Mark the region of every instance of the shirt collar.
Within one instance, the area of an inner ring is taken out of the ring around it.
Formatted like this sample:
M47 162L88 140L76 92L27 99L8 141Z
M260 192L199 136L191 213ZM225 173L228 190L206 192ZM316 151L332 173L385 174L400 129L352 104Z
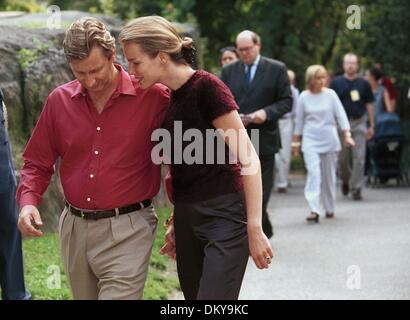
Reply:
M254 63L253 64L254 67L257 68L260 61L260 57L262 56L258 55L257 58L256 58Z
M252 68L255 69L257 68L260 61L260 57L262 56L258 55L252 65ZM249 65L244 64L245 66L245 71L247 70L248 66Z
M120 72L120 77L118 86L114 94L118 94L132 95L136 96L136 91L130 75L123 69L121 65L117 64L113 64ZM74 89L71 98L74 98L80 96L85 96L87 92L86 90L81 84L78 80L76 80Z

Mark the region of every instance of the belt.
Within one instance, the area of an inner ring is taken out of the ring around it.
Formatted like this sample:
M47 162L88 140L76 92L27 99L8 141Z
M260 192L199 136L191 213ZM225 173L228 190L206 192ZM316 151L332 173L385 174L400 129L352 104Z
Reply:
M144 201L126 206L118 208L106 210L98 210L94 211L90 210L82 210L74 208L66 200L65 205L69 210L72 214L83 219L88 220L97 220L105 218L116 217L114 216L125 214L143 209L151 205L151 200L149 199L144 200Z

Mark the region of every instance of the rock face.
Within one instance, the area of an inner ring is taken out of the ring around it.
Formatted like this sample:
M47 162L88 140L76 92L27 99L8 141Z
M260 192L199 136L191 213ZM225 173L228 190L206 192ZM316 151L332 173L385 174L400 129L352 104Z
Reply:
M44 14L29 14L11 18L2 18L0 12L0 86L5 94L9 120L9 129L13 147L15 166L18 171L22 164L21 154L40 113L47 96L57 86L72 80L73 76L64 56L62 45L66 28L74 21L83 16L95 16L106 23L113 36L117 39L123 22L115 18L81 12L71 12L61 12L63 29L45 29L45 22L48 17ZM58 187L58 177L53 177L53 181L45 195L40 210L47 230L56 230L58 222L58 217L63 207L63 198ZM192 26L177 24L177 29L183 35L195 35ZM117 62L126 67L125 61L119 44L117 42Z
M9 121L9 131L13 147L15 164L17 170L22 166L21 153L27 141L41 111L46 97L53 88L72 79L72 74L66 63L61 47L61 42L64 35L64 31L33 30L7 26L0 26L0 85L5 94ZM58 215L61 211L62 205L62 198L59 194L56 182L59 179L55 177L44 197L44 201L40 209L47 230L55 230L58 220Z

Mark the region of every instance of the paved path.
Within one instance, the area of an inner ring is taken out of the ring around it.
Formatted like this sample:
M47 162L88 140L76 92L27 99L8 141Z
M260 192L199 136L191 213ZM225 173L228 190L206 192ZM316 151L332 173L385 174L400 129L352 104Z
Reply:
M307 225L305 218L309 211L303 195L304 177L293 177L292 182L293 186L286 195L273 193L270 202L270 209L275 230L272 242L277 256L268 270L258 270L250 259L239 299L394 299L410 299L410 188L389 187L381 189L364 189L363 194L364 200L357 202L341 196L339 188L336 205L336 217L332 219L321 219L320 223L315 225Z

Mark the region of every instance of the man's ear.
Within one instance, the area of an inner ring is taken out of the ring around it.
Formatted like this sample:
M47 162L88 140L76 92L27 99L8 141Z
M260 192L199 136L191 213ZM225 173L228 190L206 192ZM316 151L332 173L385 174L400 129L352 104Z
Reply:
M109 57L110 62L114 62L116 59L116 50L114 49L112 49L111 54Z

